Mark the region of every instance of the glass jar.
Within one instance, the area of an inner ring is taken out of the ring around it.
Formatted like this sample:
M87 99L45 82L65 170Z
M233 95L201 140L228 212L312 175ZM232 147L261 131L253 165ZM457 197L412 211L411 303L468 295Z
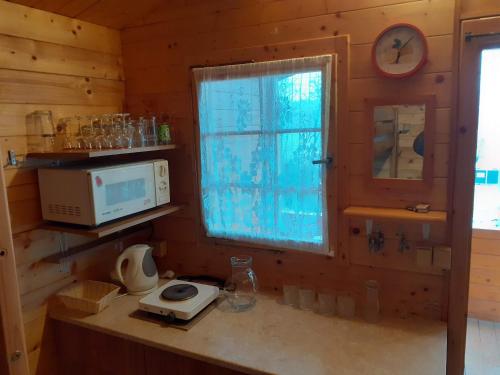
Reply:
M56 134L52 118L52 111L35 111L27 116L27 137L28 151L37 152L47 152L54 151L55 145L55 138Z
M365 319L366 321L374 323L378 321L380 318L379 290L379 283L375 280L367 280L365 283L366 293L366 297L364 313Z
M256 295L258 287L257 278L252 268L252 257L248 256L242 256L240 257L231 257L232 274L225 287L227 299L233 311L245 311L250 309L256 304Z

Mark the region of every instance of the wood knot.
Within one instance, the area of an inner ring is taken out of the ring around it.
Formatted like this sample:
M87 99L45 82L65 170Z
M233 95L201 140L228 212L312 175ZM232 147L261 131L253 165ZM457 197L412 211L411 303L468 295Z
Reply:
M90 82L90 78L89 77L85 77L85 80L86 82Z
M78 35L77 34L76 30L72 30L72 32L74 35Z
M92 90L88 89L87 91L86 89L86 93L90 95L91 93L92 95Z
M333 33L334 36L338 36L339 33L338 30L335 30Z
M320 28L321 32L322 31L326 30L326 26L324 25L323 24Z
M341 12L339 11L340 12L336 12L335 15L337 18L341 18Z
M276 259L276 263L279 265L283 264L282 263L282 260L278 259L277 261Z
M81 25L77 25L77 28L78 30L82 30L82 26Z
M435 81L435 82L439 84L445 81L445 79L444 75L440 74L438 74L437 76L436 74Z
M36 61L37 59L38 58L34 55L31 57L33 58L31 59Z

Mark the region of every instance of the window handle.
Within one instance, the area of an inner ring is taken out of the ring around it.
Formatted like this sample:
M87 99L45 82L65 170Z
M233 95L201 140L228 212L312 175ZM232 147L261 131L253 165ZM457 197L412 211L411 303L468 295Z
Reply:
M326 166L330 166L333 161L333 158L329 156L324 159L314 160L313 159L312 164L325 164Z

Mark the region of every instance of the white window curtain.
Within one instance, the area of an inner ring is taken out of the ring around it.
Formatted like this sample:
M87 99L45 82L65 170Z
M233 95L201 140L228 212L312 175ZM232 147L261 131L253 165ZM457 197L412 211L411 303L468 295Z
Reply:
M196 83L199 123L199 139L201 204L203 221L207 236L268 245L275 247L314 251L328 251L327 213L325 176L326 166L322 164L312 164L313 160L325 159L327 155L332 55L319 56L275 61L192 69Z

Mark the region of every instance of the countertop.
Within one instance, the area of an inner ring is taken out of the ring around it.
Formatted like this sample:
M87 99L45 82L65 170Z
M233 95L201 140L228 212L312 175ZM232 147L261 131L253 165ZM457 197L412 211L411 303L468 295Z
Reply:
M385 319L377 324L370 324L360 320L346 320L336 317L322 316L310 311L303 311L281 304L279 295L259 294L255 308L246 312L230 312L220 306L215 308L187 331L139 319L129 316L138 309L139 296L126 296L118 298L106 309L99 314L85 316L78 312L68 310L59 305L51 308L51 318L186 356L251 374L284 374L288 375L343 374L406 374L445 374L446 352L446 323L415 318L401 319Z

